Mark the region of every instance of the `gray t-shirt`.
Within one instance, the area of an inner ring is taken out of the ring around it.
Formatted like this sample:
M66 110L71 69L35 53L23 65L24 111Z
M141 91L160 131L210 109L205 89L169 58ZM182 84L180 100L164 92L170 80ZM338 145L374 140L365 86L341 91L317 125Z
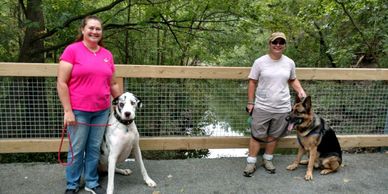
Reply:
M293 60L284 55L278 60L272 60L268 54L255 60L252 67L248 78L258 80L258 85L256 89L255 108L263 109L269 112L278 113L285 113L291 111L291 107L289 86L288 81L296 79L295 64Z

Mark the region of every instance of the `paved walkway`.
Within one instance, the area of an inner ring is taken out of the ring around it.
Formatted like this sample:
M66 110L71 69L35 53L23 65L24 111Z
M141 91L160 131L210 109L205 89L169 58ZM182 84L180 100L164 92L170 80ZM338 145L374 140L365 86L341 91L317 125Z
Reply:
M290 172L284 168L294 159L295 155L276 155L274 161L277 167L277 174L267 174L263 168L259 168L252 178L247 178L241 175L245 164L245 158L192 159L184 160L145 160L145 165L149 174L159 185L155 188L148 188L142 180L137 164L129 162L120 165L132 168L134 172L131 176L116 175L115 182L115 193L156 194L177 194L181 193L204 194L238 194L275 193L299 194L308 193L360 193L371 194L388 193L388 154L376 153L372 154L345 154L343 166L337 173L329 175L320 175L318 170L314 171L314 181L306 182L303 178L306 167L302 166L295 171ZM51 194L64 193L65 188L64 167L57 164L29 163L25 164L0 164L0 194L37 194L43 193ZM106 188L107 177L105 177L101 183ZM88 192L81 190L81 194Z

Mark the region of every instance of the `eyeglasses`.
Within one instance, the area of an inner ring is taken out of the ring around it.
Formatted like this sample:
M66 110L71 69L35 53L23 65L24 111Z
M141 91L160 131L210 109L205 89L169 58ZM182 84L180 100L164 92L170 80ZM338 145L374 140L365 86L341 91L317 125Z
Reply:
M281 45L285 45L286 44L285 40L275 40L270 43L273 45L279 45L277 44Z

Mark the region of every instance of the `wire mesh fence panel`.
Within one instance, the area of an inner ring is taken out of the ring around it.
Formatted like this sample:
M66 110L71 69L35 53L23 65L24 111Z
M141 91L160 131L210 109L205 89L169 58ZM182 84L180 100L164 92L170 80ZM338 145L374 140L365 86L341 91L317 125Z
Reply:
M385 123L388 107L388 90L387 83L383 81L303 81L302 83L307 92L312 96L313 102L313 108L317 114L325 118L334 130L340 134L380 134L384 133Z
M63 122L62 113L62 109L57 96L55 78L25 77L1 77L0 102L0 138L40 138L45 137L49 138L54 137L59 137L61 126Z
M125 90L133 93L141 99L144 106L137 113L136 123L142 136L234 136L249 135L249 128L247 122L248 115L245 110L247 95L247 80L211 80L189 79L156 79L126 78L124 82ZM316 113L325 118L338 134L383 134L386 127L388 104L388 91L387 82L381 81L315 81L303 80L302 84L308 94L312 96L313 108ZM0 138L53 138L60 137L63 120L63 111L56 90L56 78L30 77L0 77ZM294 94L292 91L292 102Z
M246 86L239 81L202 80L182 79L154 79L150 80L138 79L127 79L126 84L126 90L131 92L138 96L142 99L144 107L137 114L137 118L136 122L139 130L143 135L150 136L155 136L188 135L192 136L203 135L214 135L223 136L233 134L233 132L241 133L247 129L245 108L246 97L244 95L246 92Z
M145 107L141 112L137 122L140 132L148 136L181 135L211 135L216 136L249 135L249 128L247 122L248 115L245 110L247 95L247 81L211 80L157 80L127 79L126 90L130 91L144 99ZM308 94L312 96L314 111L328 121L328 122L338 134L379 134L384 133L386 119L388 99L388 91L387 84L382 81L302 81L303 86ZM292 91L292 96L296 95ZM153 108L145 108L149 106Z

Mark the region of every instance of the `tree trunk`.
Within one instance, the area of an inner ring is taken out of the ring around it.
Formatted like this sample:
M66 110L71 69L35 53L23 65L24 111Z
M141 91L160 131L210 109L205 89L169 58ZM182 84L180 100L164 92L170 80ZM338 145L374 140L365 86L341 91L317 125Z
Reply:
M45 81L45 77L22 77L18 78L14 78L13 83L14 87L10 89L10 94L8 98L9 102L13 104L18 108L14 110L8 110L18 112L19 118L14 120L15 124L13 124L9 130L13 130L13 134L19 134L30 137L43 136L40 134L35 134L31 133L31 129L39 130L48 130L37 133L47 134L51 132L53 127L49 125L49 120L53 120L48 115L47 95ZM39 53L33 54L35 50L40 50L44 48L44 43L43 39L38 39L37 37L44 32L45 28L42 6L42 0L27 0L27 6L24 6L23 0L20 0L19 3L25 15L25 31L24 38L19 54L18 62L23 62L44 63L44 53Z
M315 22L314 21L314 25L318 31L320 44L320 54L322 55L326 55L330 62L331 68L336 68L337 66L332 56L327 52L328 48L326 44L324 36L321 29L317 23Z
M26 21L31 21L27 25L26 29L23 43L20 52L18 62L33 62L40 63L44 62L44 53L31 54L35 50L41 50L44 48L44 44L43 40L37 38L39 35L44 33L45 27L44 19L43 15L42 6L42 0L27 0L27 6L25 10Z

